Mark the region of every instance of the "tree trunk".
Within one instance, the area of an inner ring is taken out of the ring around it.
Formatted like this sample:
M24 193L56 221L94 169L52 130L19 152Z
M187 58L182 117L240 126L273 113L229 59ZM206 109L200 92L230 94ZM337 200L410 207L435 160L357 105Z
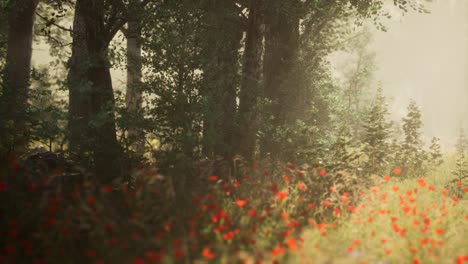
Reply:
M88 0L78 0L75 9L74 29L72 55L69 64L70 105L69 109L70 119L70 150L81 156L87 152L91 152L97 181L101 183L108 183L121 174L120 151L116 137L116 133L114 113L114 97L107 53L108 45L110 40L106 39L107 33L104 26L104 1Z
M213 0L209 5L206 16L207 25L207 30L205 39L204 54L203 76L205 85L203 93L205 100L204 122L203 149L204 154L208 156L221 156L228 159L233 156L234 142L236 103L236 98L238 83L238 70L239 50L243 32L239 20L238 10L234 2Z
M27 117L28 94L30 78L32 49L33 29L36 8L39 0L18 0L13 2L8 19L9 26L8 31L7 49L5 69L3 80L3 92L1 100L1 110L2 119L0 127L2 139L8 144L8 151L23 152L27 146L28 140L28 133L26 125Z
M295 13L295 9L298 4L297 0L285 1L276 0L268 6L266 10L265 25L265 46L264 69L264 94L265 98L272 102L265 110L268 120L271 116L273 121L272 126L277 127L283 125L286 119L286 113L285 108L288 103L286 100L286 90L283 84L291 70L294 60L294 56L298 46L299 38L299 16ZM262 154L270 153L274 157L279 150L278 144L265 138L262 143Z
M125 33L127 41L127 51L126 55L127 59L127 87L125 101L127 109L132 115L137 115L141 112L142 102L142 66L141 43L141 24L137 14L138 7L135 7L129 20L127 29ZM144 135L142 130L134 127L129 127L128 135L130 142L134 142L135 151L142 156L144 152Z
M261 79L263 44L263 23L264 13L263 0L251 0L249 10L248 25L246 33L243 67L241 85L239 99L239 142L237 142L239 149L239 154L251 161L254 157L256 142L256 137L258 129L257 105L261 90Z

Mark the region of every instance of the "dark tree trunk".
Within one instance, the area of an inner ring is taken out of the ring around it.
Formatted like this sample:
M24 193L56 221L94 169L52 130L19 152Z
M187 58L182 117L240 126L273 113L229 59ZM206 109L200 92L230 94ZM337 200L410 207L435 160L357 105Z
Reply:
M203 67L204 88L203 95L205 99L203 147L204 154L208 156L221 156L228 159L232 157L234 148L235 132L236 97L238 84L239 56L239 50L243 32L240 23L238 11L234 1L224 1L212 0L207 8L206 21L207 30L205 40L204 53L205 59Z
M287 105L286 96L287 89L283 84L290 73L293 66L294 59L299 40L299 17L295 11L299 4L296 0L286 1L275 0L266 8L265 27L265 45L264 68L264 97L273 103L267 107L266 112L267 118L273 117L273 126L277 127L283 125L286 119L286 115L285 106ZM261 148L263 154L269 153L274 157L279 150L278 144L269 140L263 140Z
M7 49L5 69L3 80L3 92L1 100L1 107L0 112L1 116L0 135L5 142L7 142L9 151L21 152L25 150L28 140L26 123L27 119L28 97L30 77L33 33L33 28L36 8L39 0L18 0L13 2L8 19L9 26L8 31Z
M248 24L246 32L246 36L241 85L239 99L239 119L238 123L239 129L239 140L237 143L239 147L239 154L251 161L254 157L256 142L256 135L258 131L258 122L257 111L258 99L260 95L261 88L263 41L263 25L264 11L263 0L251 0L249 10Z
M78 0L75 9L74 30L72 53L69 66L70 104L69 110L70 118L70 150L81 156L88 151L92 156L97 181L101 183L108 183L121 174L120 150L116 137L116 132L114 116L114 97L107 53L108 45L110 40L104 26L104 1L88 0Z
M142 92L141 88L142 70L141 41L141 29L140 22L135 16L129 19L127 31L125 33L127 41L127 87L125 101L127 109L132 115L136 115L141 111L142 103ZM144 135L141 129L130 127L128 132L128 136L133 144L137 153L142 155L144 151Z

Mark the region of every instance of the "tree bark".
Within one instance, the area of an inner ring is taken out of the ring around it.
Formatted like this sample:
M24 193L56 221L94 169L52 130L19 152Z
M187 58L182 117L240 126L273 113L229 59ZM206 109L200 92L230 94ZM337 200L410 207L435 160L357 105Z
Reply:
M28 140L28 133L26 124L27 118L28 99L30 79L32 49L33 29L36 8L39 0L16 0L13 5L8 18L8 22L9 26L8 31L7 50L5 66L5 70L3 78L3 92L1 100L2 109L0 109L2 117L0 128L2 137L8 144L7 148L11 151L20 152L24 151L27 146Z
M272 118L274 128L283 125L286 119L286 114L285 107L288 103L286 99L286 90L283 84L291 70L293 66L294 58L299 42L299 16L295 13L296 9L299 4L296 0L287 1L275 0L266 8L265 27L265 45L264 68L264 96L272 103L265 109L266 119ZM279 150L278 144L267 139L264 139L261 148L263 154L269 153L274 156Z
M70 91L69 95L70 103L69 109L70 121L70 149L81 157L87 152L91 154L97 181L101 183L109 183L121 174L120 149L116 137L114 110L115 103L107 53L110 39L104 24L104 1L88 0L78 0L75 8L74 29L72 53L69 64L69 79Z
M243 64L242 76L239 100L239 119L238 123L239 129L239 142L237 143L239 147L239 154L250 161L254 158L256 143L256 137L258 130L258 101L261 90L262 65L264 20L264 11L263 0L251 0L249 10L248 24L246 32L246 37Z
M141 24L136 13L129 19L128 26L126 31L127 47L126 55L127 59L127 87L125 101L127 109L132 115L136 115L141 111L142 103L142 66L141 43ZM144 135L142 130L134 127L129 127L128 136L131 142L134 142L135 151L141 155L144 153Z
M238 68L240 44L243 31L240 23L238 11L235 2L231 1L222 1L214 0L209 3L206 16L207 22L207 29L204 50L205 61L203 67L204 88L203 95L205 99L203 146L203 151L206 156L221 156L228 159L232 157L234 148L235 133L235 117L237 105L236 100L238 81Z

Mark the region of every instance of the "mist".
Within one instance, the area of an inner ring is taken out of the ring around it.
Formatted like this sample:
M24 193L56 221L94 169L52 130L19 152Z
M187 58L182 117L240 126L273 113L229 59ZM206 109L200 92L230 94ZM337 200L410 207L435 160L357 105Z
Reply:
M467 70L468 1L458 0L443 0L425 4L431 14L422 14L415 12L411 12L385 23L388 28L388 32L374 30L374 40L373 47L376 53L376 62L377 66L376 79L381 82L384 92L389 98L389 110L393 120L398 121L406 115L406 107L410 99L414 99L422 111L424 126L423 131L426 142L433 136L440 137L445 148L452 148L456 137L461 126L468 127L468 85L466 76Z

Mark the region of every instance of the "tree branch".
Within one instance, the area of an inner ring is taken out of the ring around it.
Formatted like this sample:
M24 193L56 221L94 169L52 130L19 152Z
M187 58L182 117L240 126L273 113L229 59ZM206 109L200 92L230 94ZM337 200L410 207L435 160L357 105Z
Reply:
M67 28L58 24L52 19L48 19L47 17L43 16L38 12L35 13L35 14L46 22L46 25L53 25L60 29L61 29L68 32L73 33L73 31L71 27L69 28Z

